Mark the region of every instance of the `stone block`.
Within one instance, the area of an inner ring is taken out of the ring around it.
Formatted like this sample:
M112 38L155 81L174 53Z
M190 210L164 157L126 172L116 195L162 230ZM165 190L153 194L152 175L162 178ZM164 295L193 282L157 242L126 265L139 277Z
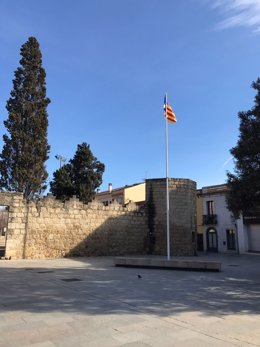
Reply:
M120 266L137 267L148 268L146 267L154 268L177 269L181 270L202 271L221 271L221 262L211 261L185 260L181 259L171 259L171 260L156 258L126 257L115 257L114 262L115 266Z

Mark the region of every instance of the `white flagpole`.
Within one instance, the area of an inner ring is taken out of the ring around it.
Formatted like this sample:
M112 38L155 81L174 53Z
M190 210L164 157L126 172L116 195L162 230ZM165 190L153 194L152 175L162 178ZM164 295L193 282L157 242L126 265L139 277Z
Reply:
M169 214L169 188L168 169L168 129L167 110L167 92L165 95L165 120L166 142L166 202L167 228L167 260L170 260L170 241Z

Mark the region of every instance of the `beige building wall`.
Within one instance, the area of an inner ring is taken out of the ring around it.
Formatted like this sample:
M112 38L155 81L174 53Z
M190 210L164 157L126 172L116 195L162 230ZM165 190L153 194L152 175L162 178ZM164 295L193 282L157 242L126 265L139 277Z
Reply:
M95 197L95 201L98 202L105 203L103 202L111 203L112 201L112 195L108 190L107 192L97 193Z
M116 202L120 204L124 204L124 190L123 188L121 189L115 190L111 192L111 194L112 202Z
M137 203L145 201L145 183L139 183L141 184L136 184L119 188L113 189L110 191L104 191L96 194L95 199L96 201L109 204L113 202L116 202L120 204L126 204L130 202L134 202Z
M145 183L143 183L130 187L126 187L124 191L124 203L133 202L135 202L136 203L145 201Z

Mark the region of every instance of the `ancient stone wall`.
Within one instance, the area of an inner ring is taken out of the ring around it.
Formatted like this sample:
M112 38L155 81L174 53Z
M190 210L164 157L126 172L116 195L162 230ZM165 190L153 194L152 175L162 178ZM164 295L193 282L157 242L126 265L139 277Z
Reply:
M134 203L124 207L118 204L111 204L107 206L95 202L85 205L75 198L63 203L49 195L41 200L34 202L27 203L19 193L0 193L0 205L9 205L9 216L6 247L6 256L16 258L48 258L68 256L132 255L149 253L166 255L166 210L165 179L146 180L146 192L147 200L145 212L139 209ZM196 230L196 186L195 182L188 180L180 180L170 179L169 183L170 189L170 212L171 250L174 255L189 255L194 254L194 244L192 238Z
M128 205L128 207L123 207L117 204L112 204L108 206L98 203L82 204L78 199L73 198L63 203L57 200L52 196L48 196L37 202L31 202L28 204L19 198L19 203L16 196L10 203L10 212L6 253L7 257L11 256L15 258L50 258L68 256L92 256L109 255L142 254L144 251L144 239L147 232L146 220L143 212L139 211L136 205Z
M22 193L6 193L0 192L0 205L8 206L8 222L6 248L6 255L15 257L16 258L24 258L23 250L23 246L25 242L26 215L26 205L24 201Z

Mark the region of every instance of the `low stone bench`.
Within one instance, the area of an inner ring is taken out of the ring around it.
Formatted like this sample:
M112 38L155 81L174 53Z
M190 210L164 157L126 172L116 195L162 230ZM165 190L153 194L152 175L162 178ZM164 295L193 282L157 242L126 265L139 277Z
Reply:
M186 260L177 258L168 260L159 258L131 257L115 257L114 262L115 266L128 267L152 268L167 269L174 269L196 271L221 271L221 263L216 261L208 261L192 259L188 259Z

